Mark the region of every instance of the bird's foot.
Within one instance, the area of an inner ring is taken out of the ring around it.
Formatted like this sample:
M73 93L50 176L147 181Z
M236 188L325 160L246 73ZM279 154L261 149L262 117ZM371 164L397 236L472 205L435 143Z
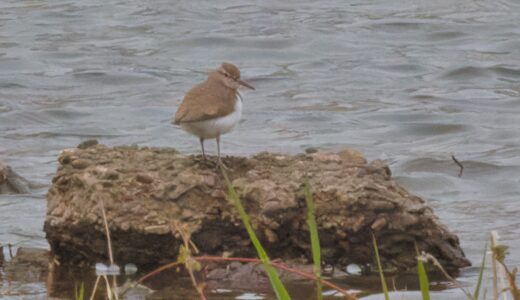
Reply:
M215 167L216 162L214 160L210 159L205 156L200 157L199 155L196 159L196 163L200 166L204 168L211 168Z
M220 157L215 159L212 157L208 157L202 156L204 157L198 157L197 160L198 165L204 168L214 168L215 170L224 169L222 170L227 170L229 169Z
M224 170L229 170L229 169L225 164L219 157L216 162L216 169L222 168L220 169Z

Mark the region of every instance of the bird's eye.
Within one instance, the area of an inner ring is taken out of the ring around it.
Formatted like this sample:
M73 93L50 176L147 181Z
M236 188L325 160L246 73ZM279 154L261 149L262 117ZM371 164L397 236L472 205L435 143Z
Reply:
M224 73L225 76L228 77L229 77L229 74L228 73Z

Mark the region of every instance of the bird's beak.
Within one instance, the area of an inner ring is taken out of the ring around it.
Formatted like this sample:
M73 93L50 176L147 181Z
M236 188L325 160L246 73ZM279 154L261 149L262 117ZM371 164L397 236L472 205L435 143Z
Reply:
M241 85L253 90L255 90L255 88L249 84L239 79L236 81Z

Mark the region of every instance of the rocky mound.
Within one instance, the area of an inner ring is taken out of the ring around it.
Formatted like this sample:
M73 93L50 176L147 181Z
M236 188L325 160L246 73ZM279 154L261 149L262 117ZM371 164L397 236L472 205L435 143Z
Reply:
M59 167L48 194L48 210L44 228L52 250L61 263L70 263L107 261L107 249L101 207L103 202L111 232L114 258L117 263L134 263L141 266L150 266L175 260L182 242L171 222L175 221L190 229L193 241L202 253L214 255L257 256L233 207L226 198L226 187L220 173L213 164L202 160L200 156L184 156L173 149L124 147L111 148L95 143L86 143L79 148L63 150L59 158ZM409 193L392 179L389 168L381 161L366 162L356 151L346 150L339 153L317 152L293 156L269 153L261 153L249 158L241 157L227 157L222 159L228 168L227 172L238 192L266 249L272 258L292 259L311 258L309 234L305 219L304 182L308 178L313 191L323 259L331 264L347 265L351 263L370 265L373 261L371 233L376 234L383 262L387 268L403 271L415 266L415 246L434 255L449 271L470 265L459 245L458 238L441 223L422 199Z
M23 193L21 194L29 193L30 191L29 185L28 181L14 171L13 172L12 168L4 164L0 160L0 194L18 194Z

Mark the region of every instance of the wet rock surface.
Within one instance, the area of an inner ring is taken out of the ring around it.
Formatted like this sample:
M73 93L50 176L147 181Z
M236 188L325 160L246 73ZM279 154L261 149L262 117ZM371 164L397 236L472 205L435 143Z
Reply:
M6 263L4 268L7 279L11 281L30 282L37 282L45 280L48 272L50 254L48 250L36 248L29 248L21 247L17 249L16 254L10 262Z
M184 156L173 149L125 147L110 148L96 143L83 143L81 148L65 149L58 158L60 164L47 198L48 207L44 230L56 258L63 263L93 263L107 260L107 248L101 209L101 204L105 208L112 239L114 258L118 264L134 263L140 266L152 266L176 259L182 240L172 224L173 220L190 229L194 243L204 254L255 257L255 252L236 212L226 198L226 189L222 176L213 163L202 160L200 156ZM303 186L308 176L314 197L323 261L343 266L353 263L369 266L373 261L371 232L377 237L383 262L389 270L406 271L415 265L415 246L435 256L451 272L470 265L459 245L458 238L442 224L422 199L409 193L392 179L388 166L381 161L366 162L362 155L351 149L337 153L314 151L294 156L280 154L262 153L249 157L227 157L222 159L228 168L227 172L239 194L255 228L271 257L284 259L311 258L309 235L306 220Z
M0 194L24 194L30 192L29 182L21 176L14 171L9 166L4 164L0 160Z

